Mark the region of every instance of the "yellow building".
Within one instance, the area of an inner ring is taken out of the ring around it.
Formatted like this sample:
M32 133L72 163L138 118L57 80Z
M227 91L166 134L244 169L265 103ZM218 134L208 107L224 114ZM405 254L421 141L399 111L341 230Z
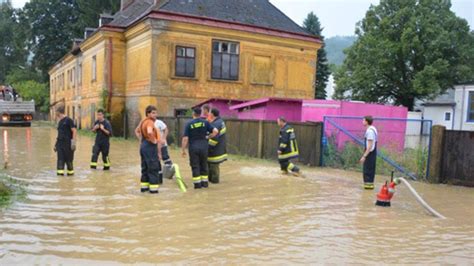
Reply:
M115 135L123 134L125 127L130 133L143 116L144 108L150 104L157 105L161 116L173 116L208 98L242 99L246 100L264 97L278 97L312 99L315 95L314 88L317 50L322 46L318 38L307 33L275 7L268 0L195 0L191 1L175 0L122 0L121 10L112 17L102 16L99 29L86 29L85 39L76 41L74 48L50 69L50 82L51 104L64 103L68 115L75 120L79 127L91 127L95 118L95 111L101 106L110 113ZM54 118L54 109L50 113Z

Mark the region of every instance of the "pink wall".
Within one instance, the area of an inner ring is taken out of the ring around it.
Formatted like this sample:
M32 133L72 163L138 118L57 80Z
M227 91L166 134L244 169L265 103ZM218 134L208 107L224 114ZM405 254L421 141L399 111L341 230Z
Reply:
M302 108L301 109L302 102L286 102L274 101L270 101L267 106L267 111L265 116L266 120L275 120L279 117L283 116L290 122L300 122L301 118Z
M266 104L262 104L259 106L255 106L249 107L253 109L244 109L239 112L238 113L237 117L239 118L237 119L248 120L265 120L266 118L266 112L267 108Z
M377 118L399 118L406 119L408 112L407 108L377 104L372 104L342 101L322 100L302 100L268 99L255 100L255 103L249 102L251 104L238 112L238 119L265 120L275 120L280 116L285 116L289 122L322 122L325 116L351 116L349 117L372 115L375 119L374 125L378 128L379 133L379 147L392 150L402 151L404 147L406 125L405 121L392 121L377 120ZM361 139L364 137L365 129L360 118L352 118L348 119L340 118L331 119ZM346 141L352 142L351 138L340 132L330 125L326 124L326 136L334 134L339 147L343 147Z
M341 101L319 100L303 100L302 113L301 121L322 122L325 116L334 115L341 115Z
M389 106L377 104L371 104L352 102L341 102L341 107L338 112L333 108L323 108L319 112L312 107L312 116L305 117L310 121L314 121L313 118L320 119L321 114L328 115L333 115L332 113L337 113L334 115L346 116L363 116L370 115L375 118L374 125L377 129L379 134L379 138L378 147L393 151L403 151L405 141L406 121L380 120L376 118L398 118L407 119L408 109L404 107ZM358 118L332 118L333 121L361 139L364 139L365 129L362 123L362 119ZM343 147L345 142L349 141L352 142L351 138L340 132L330 125L326 125L326 135L336 134L336 140L339 147Z
M301 106L301 102L291 101L270 100L265 102L261 103L241 109L238 115L238 119L261 120L276 120L278 117L283 116L289 121L294 122L301 122L301 114L302 110Z

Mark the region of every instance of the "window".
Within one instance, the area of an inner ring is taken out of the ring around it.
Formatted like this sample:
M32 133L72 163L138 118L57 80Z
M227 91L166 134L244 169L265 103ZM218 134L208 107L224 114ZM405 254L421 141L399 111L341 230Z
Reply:
M451 112L445 112L445 121L451 121Z
M212 63L212 79L235 80L239 80L239 45L238 43L219 41L213 41L212 50L213 50Z
M96 56L93 56L92 59L92 68L91 66L92 72L92 81L96 81L97 75L97 65L96 65L97 63Z
M195 48L177 46L176 49L176 59L175 72L175 76L182 77L195 77Z
M82 64L79 64L78 69L77 77L77 81L79 86L82 85Z
M74 66L71 71L71 80L72 86L74 89L75 85L75 72L76 70Z
M474 91L470 91L468 95L467 114L467 121L470 122L474 122Z

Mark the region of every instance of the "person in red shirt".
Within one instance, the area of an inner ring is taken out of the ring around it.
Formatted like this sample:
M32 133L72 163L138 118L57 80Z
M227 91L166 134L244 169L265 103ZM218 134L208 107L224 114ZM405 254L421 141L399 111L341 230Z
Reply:
M141 192L158 193L159 183L159 173L161 170L161 166L159 160L158 151L160 144L160 135L154 124L157 116L157 107L150 105L145 109L146 118L141 121L135 132L136 136L141 140L140 150L141 162Z

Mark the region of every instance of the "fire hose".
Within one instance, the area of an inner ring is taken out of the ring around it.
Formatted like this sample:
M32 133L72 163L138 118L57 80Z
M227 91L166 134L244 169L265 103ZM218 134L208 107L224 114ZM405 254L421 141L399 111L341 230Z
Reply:
M403 183L410 191L415 198L429 213L438 218L445 219L447 218L435 210L430 206L426 202L415 190L405 178L401 177L394 179L394 181L398 184Z

